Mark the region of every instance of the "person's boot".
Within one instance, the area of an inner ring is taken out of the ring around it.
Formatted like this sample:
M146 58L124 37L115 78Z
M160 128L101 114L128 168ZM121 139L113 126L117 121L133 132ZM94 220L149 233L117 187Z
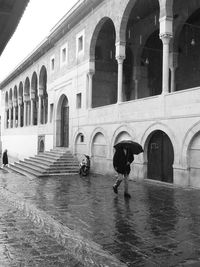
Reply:
M117 180L115 184L113 185L113 189L114 193L118 194L118 188L122 181L123 180Z
M128 192L124 192L124 197L127 198L131 198L131 196Z

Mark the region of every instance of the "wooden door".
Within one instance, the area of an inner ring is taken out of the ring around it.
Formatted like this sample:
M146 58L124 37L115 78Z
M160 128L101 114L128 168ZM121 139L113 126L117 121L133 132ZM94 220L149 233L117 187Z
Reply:
M171 183L173 182L173 169L174 153L173 148L171 142L169 138L164 132L160 131L156 131L151 138L149 142L148 149L148 178L151 179Z
M62 107L61 120L61 146L66 147L68 147L69 143L69 107L65 106Z

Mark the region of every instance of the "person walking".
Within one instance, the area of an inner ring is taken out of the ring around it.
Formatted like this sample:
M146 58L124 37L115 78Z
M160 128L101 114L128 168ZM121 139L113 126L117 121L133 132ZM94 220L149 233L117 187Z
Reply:
M3 167L6 167L4 166L8 165L8 160L7 149L5 149L3 153L2 158Z
M114 168L117 172L118 173L118 177L114 185L113 184L113 189L114 193L118 194L118 188L122 181L123 179L124 181L124 197L129 198L131 198L131 196L128 191L128 180L131 168L130 167L130 166L134 159L133 153L127 148L122 148L120 147L116 149L113 159L113 164Z

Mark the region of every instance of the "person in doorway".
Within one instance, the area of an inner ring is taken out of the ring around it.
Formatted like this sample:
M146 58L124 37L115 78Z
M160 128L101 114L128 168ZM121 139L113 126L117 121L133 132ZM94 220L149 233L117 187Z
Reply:
M130 169L130 164L133 162L134 158L133 154L131 153L129 149L125 148L120 148L116 149L113 159L113 164L114 168L117 172L118 173L118 177L114 185L113 184L113 189L114 193L118 194L118 188L122 181L123 179L124 181L124 197L128 198L132 197L131 196L128 191L128 180L131 168Z
M8 165L8 160L7 149L5 149L3 153L2 158L3 167L6 167L4 166Z

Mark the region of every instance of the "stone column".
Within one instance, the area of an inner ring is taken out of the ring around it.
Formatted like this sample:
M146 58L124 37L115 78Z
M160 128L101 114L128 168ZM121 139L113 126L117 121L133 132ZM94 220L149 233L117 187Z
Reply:
M7 130L8 126L8 111L9 111L8 107L6 107L5 112L5 119L4 123L5 122L4 126Z
M94 71L92 70L91 69L88 73L88 108L92 108L92 86Z
M30 124L30 101L27 101L27 126L31 125Z
M22 99L23 98L19 97L18 102L18 127L21 127L21 121L22 123L21 119L21 115L23 115L21 113Z
M134 80L135 88L135 99L138 99L138 80L136 79Z
M125 44L117 43L116 46L116 59L118 62L118 80L117 97L117 103L119 103L123 101L123 62L125 58Z
M24 101L24 127L27 126L27 101Z
M174 92L175 90L175 74L178 64L178 53L175 52L171 52L170 55L169 65L171 72L171 92Z
M22 102L18 103L18 127L21 127L21 103Z
M11 128L11 116L12 110L12 106L10 104L9 109L9 128Z
M17 127L16 126L16 110L17 104L18 103L14 102L13 111L13 128Z
M118 64L118 80L117 101L118 103L123 102L123 63L124 59L123 57L119 57L117 58Z
M162 86L162 94L165 94L169 92L169 44L172 37L172 18L168 17L164 17L160 19L160 39L162 40L163 44L163 69Z
M42 95L39 95L38 100L38 125L41 124L41 115L42 101Z
M34 100L35 99L31 98L31 104L30 117L30 123L31 127L33 125L33 121L34 107Z
M41 124L41 119L43 115L42 112L42 99L44 91L44 87L40 86L39 88L38 97L38 125Z
M163 72L162 83L162 93L164 94L169 93L169 45L171 38L171 37L167 35L164 35L160 37L163 43L163 69L162 74Z

